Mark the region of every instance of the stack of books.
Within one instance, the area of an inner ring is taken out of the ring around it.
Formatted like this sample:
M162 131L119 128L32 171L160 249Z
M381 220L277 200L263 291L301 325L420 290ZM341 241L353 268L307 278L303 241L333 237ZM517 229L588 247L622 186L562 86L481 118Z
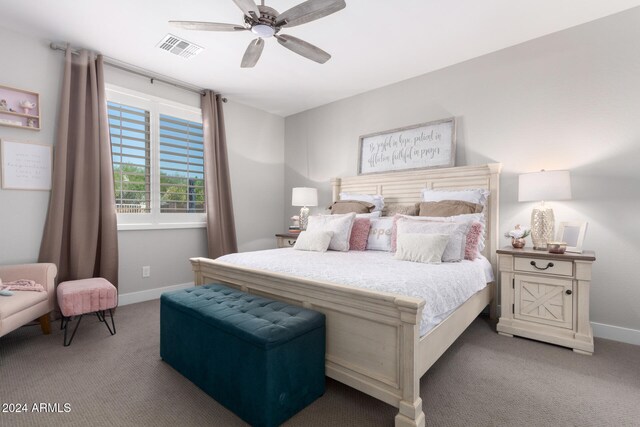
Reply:
M288 232L293 234L298 233L302 232L301 231L299 226L289 226L288 228Z

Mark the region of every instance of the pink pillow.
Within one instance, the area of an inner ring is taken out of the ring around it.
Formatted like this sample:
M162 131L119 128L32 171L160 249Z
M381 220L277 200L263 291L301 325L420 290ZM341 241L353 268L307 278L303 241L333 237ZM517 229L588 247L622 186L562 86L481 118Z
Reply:
M369 218L355 218L352 229L349 242L349 246L350 250L362 251L366 250L369 232L371 226L371 222Z
M483 225L479 222L473 222L469 228L466 238L465 254L464 257L467 260L475 260L479 255L479 245L483 230Z

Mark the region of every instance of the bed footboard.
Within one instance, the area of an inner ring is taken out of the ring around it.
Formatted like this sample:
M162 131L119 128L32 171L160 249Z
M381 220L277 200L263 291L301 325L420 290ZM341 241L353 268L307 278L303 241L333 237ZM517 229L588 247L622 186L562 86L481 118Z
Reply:
M424 426L425 421L419 389L419 323L424 303L421 299L359 289L238 266L206 258L191 258L196 285L214 282L220 282L250 293L276 299L322 312L326 317L326 375L400 409L395 421L395 426Z

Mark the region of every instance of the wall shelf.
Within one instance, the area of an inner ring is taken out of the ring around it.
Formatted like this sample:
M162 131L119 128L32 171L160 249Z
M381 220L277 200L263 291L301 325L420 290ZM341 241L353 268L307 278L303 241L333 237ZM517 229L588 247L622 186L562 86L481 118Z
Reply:
M40 97L38 93L30 91L0 85L0 103L4 104L4 107L15 111L7 111L3 110L3 106L0 106L0 125L11 127L38 131L41 127L41 120ZM29 110L29 113L23 113L20 103L24 100L34 103L35 107Z

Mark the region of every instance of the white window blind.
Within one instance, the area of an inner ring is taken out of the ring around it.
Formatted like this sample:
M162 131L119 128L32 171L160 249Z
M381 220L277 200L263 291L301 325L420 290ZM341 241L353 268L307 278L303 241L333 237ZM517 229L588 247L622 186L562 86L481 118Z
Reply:
M110 129L116 206L117 213L149 213L151 208L151 172L150 149L151 134L150 123L150 113L146 110L108 101L108 107L109 129Z
M109 126L111 135L112 153L119 230L178 228L199 228L206 226L206 213L204 199L204 156L202 114L200 109L147 94L109 85L107 91Z
M204 180L203 129L200 123L160 113L159 134L160 213L205 213L204 200Z

